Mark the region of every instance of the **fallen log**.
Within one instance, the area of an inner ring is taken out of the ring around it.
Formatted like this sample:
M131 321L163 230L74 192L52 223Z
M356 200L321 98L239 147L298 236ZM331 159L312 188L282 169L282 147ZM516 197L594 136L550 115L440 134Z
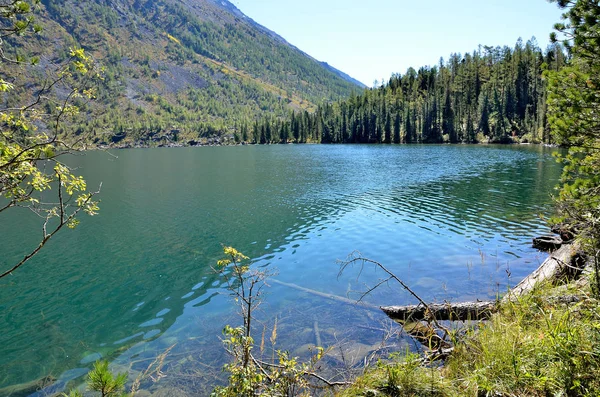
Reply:
M498 301L478 301L476 302L470 302L435 304L430 304L429 307L436 319L440 321L480 321L489 319L492 314L497 311ZM401 322L426 321L430 318L426 308L419 305L408 305L406 306L383 306L379 308L391 318ZM571 304L579 302L583 300L585 296L575 295L565 295L563 296L552 296L544 298L543 301L551 305L564 304Z
M477 302L448 303L423 305L393 306L382 306L381 308L390 318L402 321L418 321L435 319L441 321L452 321L487 320L497 309L498 302L494 301L481 301ZM501 303L512 301L530 292L538 285L545 282L554 282L572 279L580 275L585 266L585 260L579 251L579 245L575 244L564 245L549 256L538 268L509 291L502 299ZM551 297L547 299L549 303L573 303L581 299L577 296L570 295L562 297Z
M538 285L542 283L572 280L581 274L585 266L585 259L581 253L579 244L575 243L563 246L551 254L538 268L509 291L503 298L501 302L505 302L512 301L532 291Z
M496 302L492 301L485 301L483 302L470 302L454 303L430 304L426 307L422 305L394 306L382 306L381 310L385 312L390 318L402 321L419 321L434 318L441 321L448 320L455 321L484 320L489 318L491 314L496 310Z

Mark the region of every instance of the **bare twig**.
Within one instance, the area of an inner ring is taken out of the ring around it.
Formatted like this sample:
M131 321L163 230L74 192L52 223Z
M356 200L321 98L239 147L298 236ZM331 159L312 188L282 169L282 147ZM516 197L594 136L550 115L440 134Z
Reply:
M95 195L99 194L102 185L101 183L99 189L95 192L91 193L84 201L81 206L77 208L70 214L66 217L62 216L58 225L53 228L52 232L48 233L47 226L50 217L47 217L42 228L43 234L43 238L37 247L29 253L24 256L21 260L10 269L0 274L0 278L7 276L23 265L39 252L54 235L73 220L84 208L86 204L88 204Z
M137 391L138 391L141 384L142 380L149 378L154 382L156 382L166 375L162 371L162 366L163 368L165 358L169 353L177 344L173 344L162 353L158 355L150 365L146 368L144 372L139 375L138 376L133 383L131 389L131 396L134 396Z
M343 386L351 384L351 382L344 382L332 381L325 378L313 372L309 371L303 371L304 375L312 377L321 381L327 385L331 387L338 386ZM285 369L285 367L281 365L266 362L254 359L254 360L260 367L264 366L269 367L281 369Z
M372 292L376 288L390 280L394 280L398 283L424 306L427 311L431 311L428 304L420 297L405 283L381 263L362 256L359 251L355 251L348 256L348 258L344 261L339 261L340 267L338 278L342 276L343 273L348 267L360 262L360 272L362 272L366 263L374 265L384 271L388 276L388 278L378 283L375 287L371 288L366 292L361 295L359 301L363 299L368 294ZM438 329L442 330L447 336L450 332L444 327L439 324L435 317L431 317L430 319Z

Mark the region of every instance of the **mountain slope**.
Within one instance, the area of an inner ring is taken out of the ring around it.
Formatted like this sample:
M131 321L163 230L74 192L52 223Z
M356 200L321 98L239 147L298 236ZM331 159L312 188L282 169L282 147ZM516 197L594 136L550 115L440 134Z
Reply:
M326 62L320 62L322 66L331 71L345 80L351 83L361 87L364 88L368 88L365 84L354 78L334 67L330 65Z
M43 54L42 59L55 64L66 58L70 47L81 46L106 67L105 79L97 103L85 107L86 121L76 129L80 131L90 131L95 144L157 144L175 140L193 143L230 136L244 125L265 114L271 117L283 117L293 110L314 110L319 103L344 98L363 88L348 76L319 62L285 41L282 37L255 22L226 0L97 0L81 2L74 0L44 0L37 20L44 26L44 32L37 39L29 41L27 47L20 46L18 38L7 43L14 51Z

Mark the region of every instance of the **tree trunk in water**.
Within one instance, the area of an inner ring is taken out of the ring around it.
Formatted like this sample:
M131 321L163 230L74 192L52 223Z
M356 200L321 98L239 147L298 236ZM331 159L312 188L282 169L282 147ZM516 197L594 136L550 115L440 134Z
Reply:
M429 312L424 305L394 306L381 307L381 310L393 319L404 321L419 321L434 318L438 320L465 321L472 320L484 320L489 318L491 314L496 310L496 302L489 301L483 302L473 302L433 304L429 304Z
M559 281L572 279L580 275L585 265L585 260L580 251L579 245L575 243L562 246L552 254L533 272L508 292L502 299L501 303L510 302L530 292L538 285L545 282L555 283ZM397 306L385 306L380 309L393 319L403 321L420 321L434 318L441 321L449 320L453 321L486 320L497 310L497 301L485 301L483 302L473 302L429 304L429 313L425 306L421 305ZM570 303L578 301L578 296L565 296L563 297L549 298L550 301L558 303Z

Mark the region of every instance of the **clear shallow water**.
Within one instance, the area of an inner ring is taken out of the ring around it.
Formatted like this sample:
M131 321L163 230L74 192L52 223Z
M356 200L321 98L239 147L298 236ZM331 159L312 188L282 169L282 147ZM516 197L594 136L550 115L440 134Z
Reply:
M487 298L505 290L539 265L545 256L530 247L531 237L547 230L540 216L550 210L549 196L557 182L561 167L552 160L551 149L532 146L369 146L279 145L275 146L116 150L117 159L101 151L70 159L92 186L102 183L100 216L84 219L79 228L58 234L39 255L8 279L0 280L0 388L51 375L59 380L56 389L85 372L98 357L110 358L119 369L143 370L158 353L177 342L170 355L165 378L181 387L209 387L216 382L224 356L219 340L222 326L241 322L219 278L210 268L221 256L221 244L231 245L253 258L256 266L270 266L279 270L275 280L345 297L376 283L382 275L367 267L357 283L358 268L337 279L337 262L355 250L386 265L427 300ZM257 318L268 330L278 318L278 347L303 355L308 345L315 344L315 321L323 344L344 344L357 360L381 340L382 314L341 304L272 282ZM36 244L36 220L23 211L2 219L1 266L7 266ZM408 295L392 285L380 289L366 300L373 304L414 304ZM333 353L330 364L337 365L342 360ZM396 348L408 342L398 339Z

